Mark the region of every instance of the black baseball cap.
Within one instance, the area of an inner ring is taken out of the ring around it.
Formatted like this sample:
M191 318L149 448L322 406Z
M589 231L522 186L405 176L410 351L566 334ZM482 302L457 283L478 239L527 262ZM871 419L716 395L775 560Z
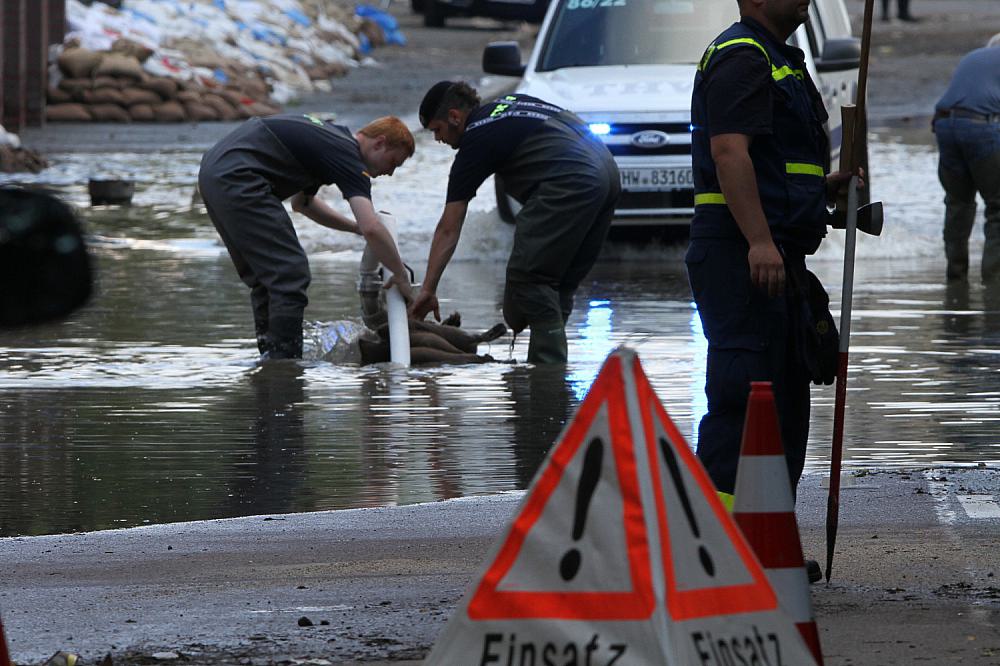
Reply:
M422 126L426 128L431 120L437 115L444 97L448 91L456 82L444 80L446 81L440 81L432 86L425 95L420 105L418 115Z

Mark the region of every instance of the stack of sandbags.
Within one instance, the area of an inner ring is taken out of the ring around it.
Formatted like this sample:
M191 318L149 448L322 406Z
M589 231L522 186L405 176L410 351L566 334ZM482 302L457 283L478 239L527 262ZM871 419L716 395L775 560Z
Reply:
M149 57L152 51L128 40L118 39L110 51L98 52L70 44L59 54L57 62L63 78L48 90L47 121L72 121L127 122L134 121L167 122L234 120L277 113L281 109L267 102L269 89L263 81L234 73L230 84L210 87L194 81L184 81L164 76L153 76L143 69L143 61Z
M0 124L0 172L7 173L19 173L24 172L37 173L48 166L46 160L37 152L23 148L18 135L7 131Z
M343 76L350 68L366 62L365 56L374 45L405 42L397 29L382 30L393 19L390 15L343 0L124 0L119 11L100 3L85 5L79 0L66 0L68 38L79 40L79 45L98 52L110 50L113 39L125 37L153 52L151 57L140 61L148 75L195 82L210 88L219 86L244 91L243 78L266 83L270 101L285 105L300 92L330 90L333 77Z

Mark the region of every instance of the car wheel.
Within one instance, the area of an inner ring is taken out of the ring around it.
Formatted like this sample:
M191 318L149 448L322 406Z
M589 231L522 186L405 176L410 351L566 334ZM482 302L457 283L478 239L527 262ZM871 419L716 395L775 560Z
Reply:
M445 12L443 7L435 0L424 0L422 4L424 5L423 14L424 12L424 25L427 27L443 27L445 24Z
M496 200L498 213L502 221L509 224L514 224L516 215L521 206L518 202L507 195L502 180L497 176L494 177Z
M424 8L425 0L411 0L411 8L414 13L419 13L423 12Z

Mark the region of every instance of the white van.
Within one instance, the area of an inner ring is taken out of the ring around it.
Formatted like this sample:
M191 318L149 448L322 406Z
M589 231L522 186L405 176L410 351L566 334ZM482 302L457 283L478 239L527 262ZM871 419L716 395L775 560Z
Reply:
M522 77L516 92L535 96L579 114L612 151L620 170L623 190L614 226L688 225L693 214L693 183L690 150L690 106L696 66L709 42L738 18L737 0L554 0L549 8L526 66L516 42L491 43L484 52L483 67L487 73ZM840 105L854 101L860 55L860 40L851 36L849 19L843 0L813 0L809 9L810 20L798 29L789 41L805 51L808 70L820 89L830 116L828 131L836 160L841 139ZM496 180L498 208L503 219L511 222L518 204L504 194L502 181Z

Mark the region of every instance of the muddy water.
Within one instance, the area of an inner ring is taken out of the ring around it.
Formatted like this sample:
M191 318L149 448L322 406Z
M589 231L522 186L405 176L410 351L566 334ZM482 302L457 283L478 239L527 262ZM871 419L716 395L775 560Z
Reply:
M480 350L497 358L497 364L401 370L330 362L324 354L333 335L348 326L359 310L354 284L361 247L359 240L297 219L301 240L310 253L313 273L306 361L257 365L246 293L192 192L199 156L193 153L52 156L55 166L31 181L50 185L82 208L99 273L98 295L86 309L56 325L0 335L0 535L39 534L218 517L407 503L524 488L568 415L582 398L606 354L620 343L634 347L671 417L691 440L705 405L703 386L705 345L684 276L681 247L612 245L581 291L569 326L571 365L561 370L525 366L526 340L505 337ZM1000 296L979 286L945 289L940 249L941 194L935 178L935 153L925 138L885 136L873 147L872 172L877 197L885 201L888 217L884 237L859 241L846 454L848 467L1000 463ZM444 309L461 311L466 328L486 328L499 321L504 260L512 231L496 218L488 184L475 201L457 254L441 287ZM376 181L376 204L398 216L403 253L421 274L452 154L423 140L416 156L390 180ZM88 208L85 179L101 175L128 175L139 182L133 207ZM833 388L815 388L809 469L820 470L828 463ZM834 235L812 264L839 308L841 238ZM975 231L972 254L977 257L983 232Z

